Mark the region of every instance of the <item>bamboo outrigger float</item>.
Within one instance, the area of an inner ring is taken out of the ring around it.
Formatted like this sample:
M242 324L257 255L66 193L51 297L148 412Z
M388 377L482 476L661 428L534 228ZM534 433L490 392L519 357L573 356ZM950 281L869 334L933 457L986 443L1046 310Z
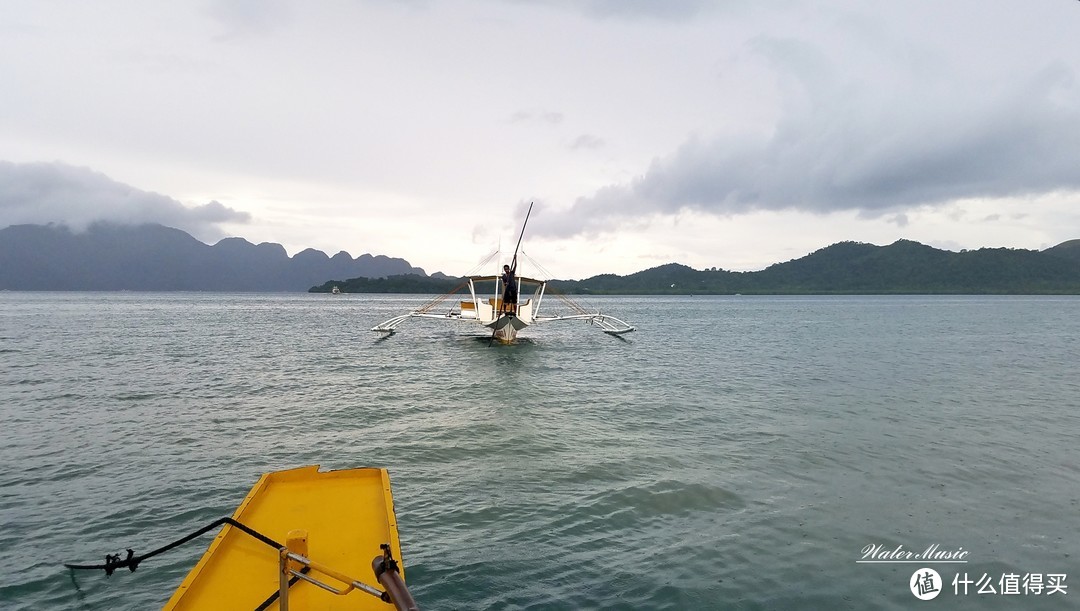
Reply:
M387 320L372 328L372 331L389 335L394 333L401 324L411 318L423 318L478 323L492 331L492 340L496 339L503 343L514 343L519 331L534 324L557 321L580 320L589 322L608 334L619 335L634 331L635 327L613 316L589 312L565 295L555 295L575 312L566 316L557 315L545 316L540 315L540 308L547 291L547 280L516 276L519 249L532 207L530 204L512 260L509 265L513 286L508 287L503 279L508 276L488 275L469 275L462 285L415 310ZM466 288L470 295L444 313L435 312L436 307ZM488 283L494 285L490 297L484 294L479 286ZM525 290L532 291L531 296L523 301L518 298Z
M264 474L230 518L223 518L169 545L138 557L129 549L127 559L107 555L105 565L65 565L73 569L104 569L108 575L120 567L134 571L140 562L182 544L222 524L226 524L165 605L166 610L202 609L361 610L418 609L404 583L404 571L397 561L401 555L389 478L386 469L366 468L320 472L318 465ZM380 584L383 589L367 584L364 575Z

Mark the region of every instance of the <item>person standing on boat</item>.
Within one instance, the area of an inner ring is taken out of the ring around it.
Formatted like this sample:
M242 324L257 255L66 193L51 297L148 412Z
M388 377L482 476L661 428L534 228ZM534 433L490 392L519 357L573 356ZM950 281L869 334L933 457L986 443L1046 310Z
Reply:
M501 280L504 286L504 291L502 299L503 309L503 313L511 313L515 312L518 298L516 276L515 271L508 265L504 265Z

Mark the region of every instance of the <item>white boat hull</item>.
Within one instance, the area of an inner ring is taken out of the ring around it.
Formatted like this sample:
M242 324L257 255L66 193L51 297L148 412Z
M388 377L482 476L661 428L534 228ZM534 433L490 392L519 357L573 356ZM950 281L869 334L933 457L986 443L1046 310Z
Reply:
M526 327L530 324L516 315L511 314L502 316L490 323L483 325L486 327L493 330L493 337L503 343L512 343L516 340L518 331Z

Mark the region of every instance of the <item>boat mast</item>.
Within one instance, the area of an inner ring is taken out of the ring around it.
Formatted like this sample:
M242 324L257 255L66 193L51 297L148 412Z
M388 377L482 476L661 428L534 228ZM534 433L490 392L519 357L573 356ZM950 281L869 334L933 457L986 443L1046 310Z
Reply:
M517 257L520 246L533 206L533 202L530 202L529 208L524 222L522 228L514 253L511 265L511 270L516 274Z

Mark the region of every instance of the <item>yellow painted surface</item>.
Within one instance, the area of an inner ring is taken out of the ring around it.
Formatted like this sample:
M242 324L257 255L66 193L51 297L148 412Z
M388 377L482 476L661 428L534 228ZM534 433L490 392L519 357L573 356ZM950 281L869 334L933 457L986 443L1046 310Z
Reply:
M385 469L367 468L320 472L317 465L267 474L262 477L233 515L234 519L284 545L291 530L301 529L307 531L308 556L311 560L381 589L371 569L372 558L381 555L380 544L390 543L394 557L402 561L388 473ZM278 554L274 549L233 527L226 525L168 602L164 609L254 609L279 589ZM340 597L301 580L289 589L289 610L391 610L393 606L365 593L355 590ZM321 580L338 587L342 585L320 575ZM279 609L276 601L269 609Z

